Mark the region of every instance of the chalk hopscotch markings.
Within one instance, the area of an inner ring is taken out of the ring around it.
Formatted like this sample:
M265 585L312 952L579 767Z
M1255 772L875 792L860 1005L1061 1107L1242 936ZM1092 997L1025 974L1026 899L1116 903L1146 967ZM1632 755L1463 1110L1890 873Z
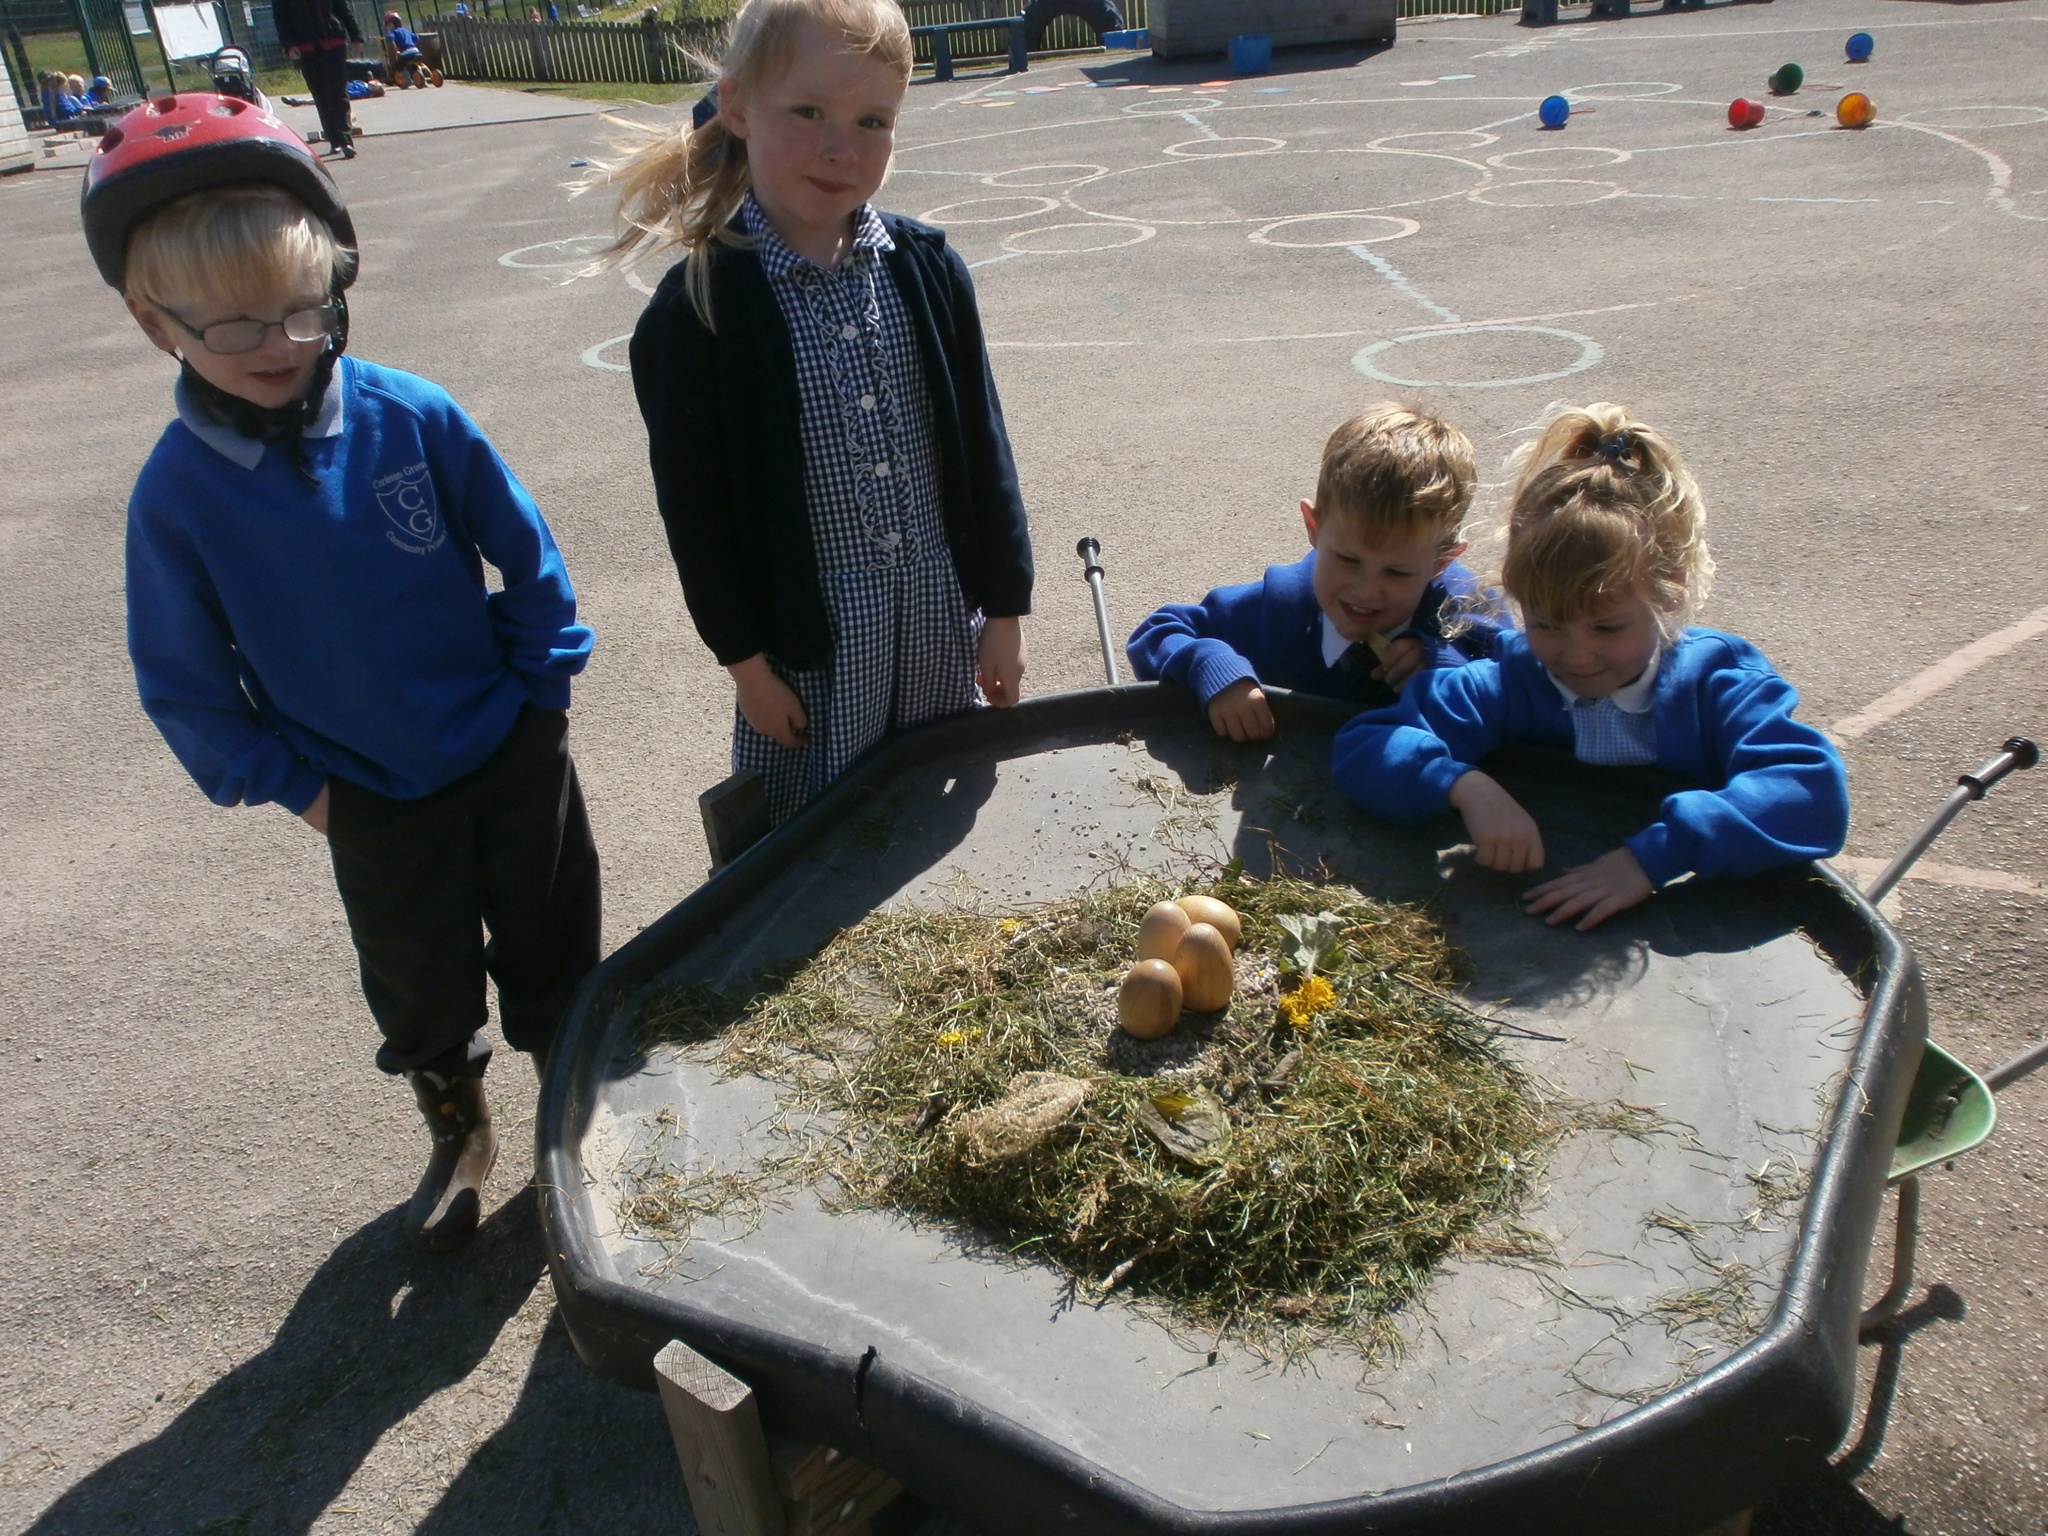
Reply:
M1249 232L1247 237L1251 242L1287 249L1352 248L1404 238L1417 233L1421 226L1417 220L1392 215L1357 212L1335 212L1291 216L1270 222ZM1319 239L1279 238L1275 232L1303 233L1299 226L1321 224L1340 225L1361 223L1391 225L1395 227L1387 233L1366 236L1355 233L1342 233L1333 238Z
M1421 131L1382 136L1369 142L1367 148L1391 150L1398 152L1415 152L1422 147L1403 144L1403 140L1436 139L1459 139L1471 141L1459 147L1471 149L1481 148L1499 141L1499 135L1477 130L1444 130L1440 131Z
M1090 163L1045 163L981 175L982 184L992 187L1028 189L1077 185L1107 174L1109 167ZM1035 180L1012 179L1035 175Z
M1366 244L1353 244L1348 247L1352 254L1378 272L1394 289L1426 311L1451 324L1462 324L1461 316L1430 299L1415 288L1406 276Z
M1827 733L1839 744L1860 738L1930 698L1942 692L1973 671L2048 632L2048 607L2042 607L2011 625L1964 646L1925 669L1855 713L1833 723Z
M2017 206L2018 198L2039 196L2038 191L2015 195L2011 190L2013 173L2010 164L2000 155L1949 129L1900 118L1890 125L1904 130L1930 135L1969 151L1984 161L1990 176L1985 198L1995 207L2013 218L2034 222L2048 222L2048 212L2033 213L2023 211Z
M1124 115L1136 117L1165 116L1185 116L1189 111L1222 107L1222 99L1214 97L1194 97L1169 100L1155 100L1143 99L1129 103L1121 109Z
M1155 227L1133 221L1105 221L1075 222L1041 226L1006 235L1001 242L1006 250L1013 254L1052 255L1077 255L1124 248L1150 240L1158 234ZM1063 231L1080 232L1054 244L1035 244L1039 237L1053 235Z
M1211 133L1207 138L1187 141L1167 146L1164 152L1178 158L1201 159L1215 159L1275 153L1286 148L1286 140L1261 136L1224 137Z
M1008 196L970 199L938 206L918 215L919 220L945 225L971 225L1010 222L1032 218L1059 210L1065 206L1060 198L1042 195L1016 194ZM992 212L988 209L1009 206L1011 211ZM1031 205L1020 209L1015 208L1016 203ZM970 216L964 210L978 210Z
M1876 204L1883 200L1875 198L1814 197L1796 196L1767 196L1757 195L1750 198L1751 202L1766 203L1832 204L1840 205L1861 204Z
M1986 105L1963 105L1927 109L1905 114L1897 121L1918 126L1984 130L2037 125L2048 120L2048 109L2029 106ZM2000 114L1999 121L1988 120L1976 114Z
M593 234L565 238L529 245L500 255L497 259L498 265L519 270L546 270L586 265L614 242L610 234Z
M1537 169L1589 169L1628 162L1633 152L1606 146L1584 145L1570 145L1512 151L1488 157L1486 164L1503 170L1526 171ZM1588 156L1603 156L1605 159L1589 159Z
M1013 260L1025 253L1015 251L1007 251L1002 254L981 259L967 264L969 271Z
M607 360L604 354L610 350L628 343L633 337L628 333L598 343L584 350L580 359L584 365L597 370L624 373L630 373L630 364Z
M1570 101L1646 100L1676 94L1684 88L1678 83L1659 81L1611 81L1571 87L1562 92ZM1593 92L1608 92L1608 95L1594 95Z
M1176 114L1203 135L1206 139L1215 140L1222 137L1216 130L1193 111L1184 111ZM1172 154L1173 148L1169 147L1167 152Z
M1469 200L1491 207L1527 209L1582 206L1626 195L1626 188L1611 182L1571 178L1541 178L1478 188L1467 194ZM1594 191L1532 192L1537 188L1599 189ZM1521 198L1508 197L1504 194L1520 191L1524 194Z
M1366 377L1398 387L1471 389L1516 387L1559 381L1597 366L1606 356L1601 344L1589 337L1561 328L1527 325L1480 324L1436 327L1379 341L1360 349L1353 357L1353 367ZM1578 346L1580 355L1561 369L1507 379L1433 379L1402 376L1383 370L1377 360L1399 347L1417 342L1462 335L1494 335L1512 333L1552 337Z

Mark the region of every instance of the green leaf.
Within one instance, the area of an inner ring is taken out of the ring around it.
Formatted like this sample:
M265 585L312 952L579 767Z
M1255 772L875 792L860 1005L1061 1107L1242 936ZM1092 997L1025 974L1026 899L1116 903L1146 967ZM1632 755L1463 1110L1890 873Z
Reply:
M1314 974L1318 967L1334 964L1342 958L1341 934L1346 925L1344 919L1329 911L1310 916L1294 914L1281 915L1276 920L1291 942L1282 945L1279 959L1283 974L1305 976Z

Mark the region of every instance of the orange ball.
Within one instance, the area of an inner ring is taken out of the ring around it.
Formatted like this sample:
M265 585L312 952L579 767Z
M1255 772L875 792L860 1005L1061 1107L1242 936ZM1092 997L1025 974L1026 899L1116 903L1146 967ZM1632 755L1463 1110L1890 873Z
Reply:
M1869 125L1875 119L1875 108L1869 97L1861 92L1850 92L1840 99L1836 109L1837 120L1843 127L1860 129Z

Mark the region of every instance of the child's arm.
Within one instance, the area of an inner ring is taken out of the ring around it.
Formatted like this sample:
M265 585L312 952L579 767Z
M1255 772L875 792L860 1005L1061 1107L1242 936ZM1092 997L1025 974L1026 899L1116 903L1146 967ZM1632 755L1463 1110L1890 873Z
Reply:
M126 553L129 645L142 706L189 774L212 802L222 806L276 802L303 816L325 796L325 781L260 717L243 685L232 637L203 566L178 529L157 524L140 505L131 507Z
M1136 678L1167 680L1194 694L1216 732L1239 741L1270 739L1276 727L1269 703L1259 685L1254 665L1240 648L1255 646L1264 584L1256 582L1213 590L1200 604L1166 604L1138 624L1125 650Z
M1028 659L1020 619L1015 617L985 617L978 647L977 681L989 703L998 708L1012 707L1020 697L1021 679Z
M512 669L519 673L531 700L542 709L565 710L570 703L570 679L586 667L595 639L590 627L576 620L576 598L561 555L535 502L485 437L453 401L445 397L434 443L436 491L449 496L458 526L465 530L480 554L500 573L504 587L487 598L487 607Z
M1472 766L1505 740L1507 704L1500 665L1490 662L1422 673L1397 705L1359 715L1338 731L1333 750L1333 777L1343 793L1370 813L1401 824L1420 823L1451 808L1459 811L1482 865L1515 873L1540 868L1544 857L1540 833L1533 819L1494 779Z
M1724 782L1722 789L1682 791L1665 799L1656 822L1625 841L1648 879L1658 888L1688 872L1701 876L1743 876L1839 853L1846 838L1849 810L1845 771L1836 749L1818 730L1793 718L1798 693L1768 666L1723 668L1709 676L1701 708L1707 757Z

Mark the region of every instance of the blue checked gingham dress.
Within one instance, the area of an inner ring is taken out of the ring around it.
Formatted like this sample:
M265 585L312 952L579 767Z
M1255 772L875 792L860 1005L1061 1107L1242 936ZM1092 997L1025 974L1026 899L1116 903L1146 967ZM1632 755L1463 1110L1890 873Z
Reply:
M863 753L892 732L975 707L979 616L967 610L943 530L940 463L931 406L909 316L882 260L895 244L872 206L859 210L852 246L837 268L829 271L796 253L777 236L749 192L741 212L790 333L800 387L803 476L821 586L833 631L833 656L825 667L797 671L769 655L770 666L801 698L811 727L808 746L786 750L735 714L732 769L760 771L774 821L789 819Z

